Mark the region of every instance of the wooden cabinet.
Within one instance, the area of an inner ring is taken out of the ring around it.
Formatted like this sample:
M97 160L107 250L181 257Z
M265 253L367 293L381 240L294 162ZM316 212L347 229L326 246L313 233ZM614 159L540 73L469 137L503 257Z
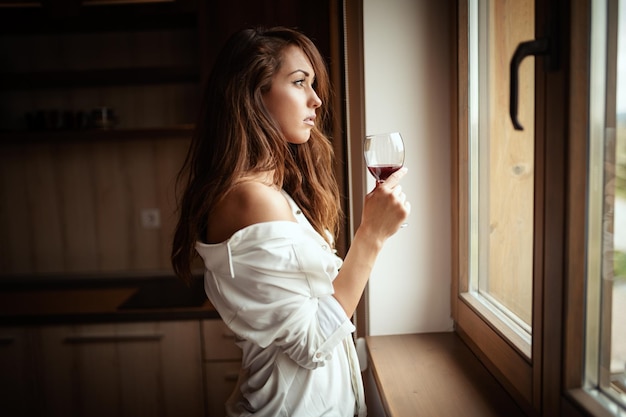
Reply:
M8 417L22 417L43 415L42 410L34 399L38 396L36 376L37 370L32 340L32 331L27 327L0 327L0 413Z
M172 128L194 124L198 109L202 81L224 41L236 30L245 26L282 25L299 28L310 36L328 59L337 77L341 72L331 51L338 47L341 16L335 2L322 0L312 10L304 0L243 0L208 2L204 0L136 1L97 0L15 1L0 0L0 140L14 140L11 132L27 130L72 130L85 124L85 117L76 118L76 112L86 112L87 117L93 109L104 107L113 109L116 116L115 129L139 129Z
M195 0L138 3L106 1L66 0L45 3L43 7L3 7L0 16L0 67L0 133L0 140L13 140L12 132L25 130L49 132L87 130L106 126L114 138L116 129L138 129L169 128L193 124L197 110L202 54L199 48L199 16ZM95 120L94 110L104 108L113 110L113 116L105 121Z
M11 341L9 349L0 349L1 381L0 404L3 408L3 415L14 416L77 416L94 417L127 416L200 417L204 415L202 367L199 321L160 321L155 322L44 326L28 329L12 328L2 329L4 340ZM11 413L5 414L6 410L15 410Z
M234 335L221 320L202 320L203 356L205 387L205 393L207 408L207 415L211 417L221 417L225 415L225 403L228 398L235 388L241 364L241 349L236 346Z
M241 350L236 346L234 336L220 319L68 325L51 325L0 327L0 414L9 417L69 416L82 417L114 416L209 417L224 417L224 404L235 388L241 364Z
M154 416L191 417L203 415L202 378L199 327L198 322L165 321L155 322L108 324L93 324L81 326L47 326L40 329L42 351L41 364L43 399L48 416L63 416L76 415L93 417L100 416Z
M241 351L235 344L234 336L220 319L198 321L173 321L21 327L0 328L0 407L8 417L65 416L92 417L105 416L224 417L224 404L235 388L241 364Z

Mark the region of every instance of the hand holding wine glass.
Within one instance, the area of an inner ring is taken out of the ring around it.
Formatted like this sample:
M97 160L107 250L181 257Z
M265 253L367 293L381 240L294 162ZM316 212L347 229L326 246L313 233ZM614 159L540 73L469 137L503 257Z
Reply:
M382 183L391 175L403 167L405 156L405 149L403 140L400 133L396 132L370 135L367 135L364 142L364 156L368 170L376 179L378 183ZM403 223L400 227L406 227L408 223Z

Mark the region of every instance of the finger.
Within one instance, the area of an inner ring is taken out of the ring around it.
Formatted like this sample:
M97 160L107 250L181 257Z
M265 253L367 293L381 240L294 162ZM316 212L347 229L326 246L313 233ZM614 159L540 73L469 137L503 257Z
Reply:
M403 204L407 201L407 198L405 193L401 192L402 193L397 194L397 197L399 201Z
M406 174L409 168L403 167L402 168L395 172L387 178L384 182L385 185L391 188L395 187Z

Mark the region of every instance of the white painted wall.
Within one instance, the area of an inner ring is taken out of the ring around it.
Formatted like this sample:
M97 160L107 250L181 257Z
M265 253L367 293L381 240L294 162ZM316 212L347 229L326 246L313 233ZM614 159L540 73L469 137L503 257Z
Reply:
M366 134L399 130L403 136L407 153L405 164L409 170L401 185L412 205L408 227L401 230L386 243L371 277L368 292L370 335L440 331L452 330L450 314L451 248L450 152L451 134L451 70L453 63L451 51L451 12L454 2L450 0L363 0ZM372 178L364 172L368 182L368 191L374 186Z

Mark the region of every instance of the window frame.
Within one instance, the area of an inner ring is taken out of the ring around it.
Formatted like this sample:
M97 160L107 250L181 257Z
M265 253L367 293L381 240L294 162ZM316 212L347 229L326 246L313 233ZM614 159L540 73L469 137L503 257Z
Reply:
M577 286L585 305L579 326L567 327L570 344L577 347L577 340L584 340L581 353L582 361L574 356L568 364L576 373L566 367L566 377L570 372L573 382L566 393L572 401L595 415L606 416L625 415L623 397L612 391L608 367L610 359L609 350L600 344L611 342L610 320L606 320L611 314L612 284L605 275L600 264L604 260L602 223L605 213L600 201L604 201L608 183L603 168L605 162L605 146L611 135L616 139L617 69L617 31L619 23L611 18L617 16L621 0L605 0L592 3L589 7L589 31L588 44L592 46L589 52L589 83L593 86L588 93L589 109L586 108L588 121L584 128L587 134L580 144L585 146L586 153L582 152L581 163L585 163L584 179L588 185L585 190L587 197L585 215L578 226L580 230L587 229L578 238L585 243L580 250L585 252L585 262L580 268L581 273L570 278ZM573 303L579 300L575 295L568 294Z
M584 388L585 333L586 265L586 228L588 181L589 94L591 23L591 0L572 2L552 2L537 0L536 37L541 37L540 29L545 27L545 16L556 13L562 16L558 34L560 41L560 70L553 72L544 72L538 57L536 68L536 179L536 232L533 289L533 335L532 360L525 361L499 330L488 322L487 317L465 300L463 294L468 289L467 264L468 259L467 234L467 191L463 175L467 170L467 140L468 134L467 101L467 40L467 0L458 0L458 16L457 136L453 143L453 202L457 215L453 216L453 250L455 254L453 269L452 309L456 330L488 368L501 381L528 415L615 416Z
M467 187L469 122L468 115L468 0L459 0L457 14L457 55L458 59L457 96L457 139L453 144L453 203L456 214L453 218L453 270L452 311L456 331L511 394L527 414L559 415L561 409L562 371L567 371L566 378L576 379L566 364L581 358L582 351L569 352L569 344L581 342L560 337L567 325L568 337L576 337L577 329L568 314L576 305L564 297L565 283L572 271L570 263L579 262L581 257L576 252L578 241L572 246L568 235L580 234L580 217L584 218L584 186L572 191L573 181L579 185L581 173L571 167L572 162L579 163L580 146L572 148L570 141L582 139L568 135L572 124L585 123L585 100L573 94L587 85L581 82L586 72L586 44L580 49L586 35L580 28L589 26L583 19L587 9L582 1L572 5L541 0L536 1L536 39L541 38L549 16L562 16L555 35L570 42L562 42L559 49L560 67L556 70L545 72L543 57L536 57L535 74L535 199L532 320L533 336L530 359L510 339L510 334L473 300L468 290L469 231L469 195ZM583 24L570 33L570 19ZM570 47L573 43L576 54L570 57ZM572 296L582 302L581 294ZM561 103L570 103L568 108Z

